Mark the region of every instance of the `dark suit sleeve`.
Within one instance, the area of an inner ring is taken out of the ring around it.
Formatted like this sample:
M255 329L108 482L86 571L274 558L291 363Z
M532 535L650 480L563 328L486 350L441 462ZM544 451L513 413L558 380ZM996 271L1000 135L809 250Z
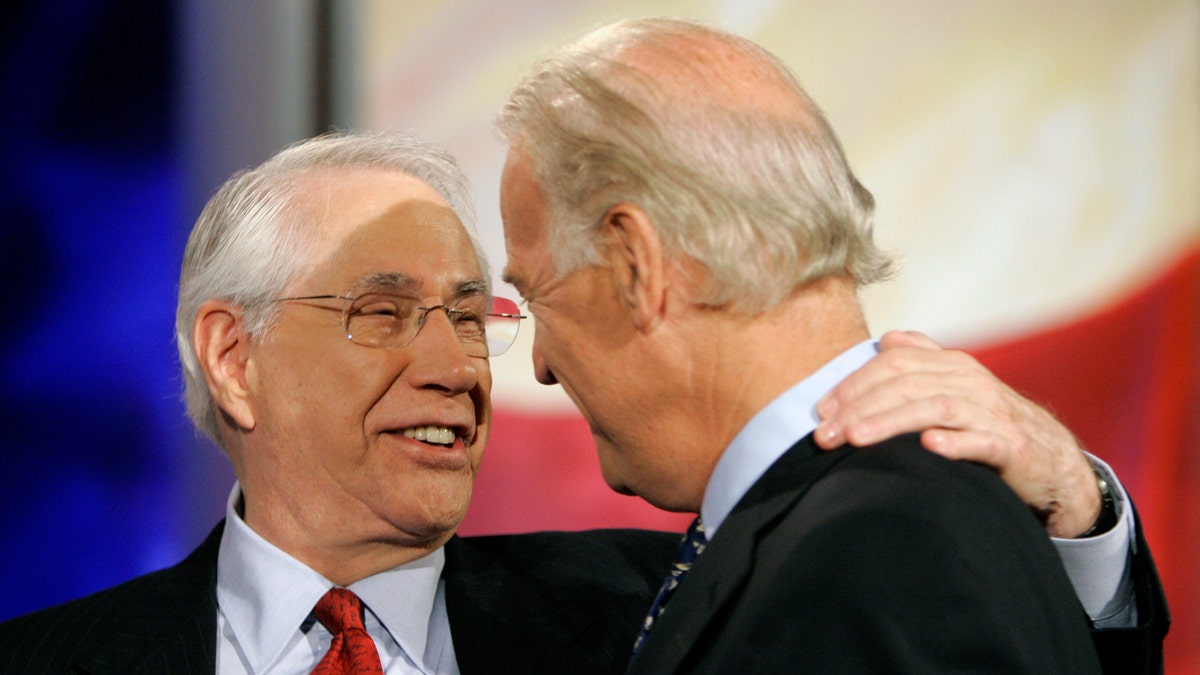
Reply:
M1135 529L1136 533L1130 570L1135 591L1138 614L1138 626L1116 629L1093 629L1092 637L1105 674L1140 674L1151 675L1163 672L1162 644L1170 624L1170 618L1163 588L1148 546L1144 538L1140 521L1134 509Z

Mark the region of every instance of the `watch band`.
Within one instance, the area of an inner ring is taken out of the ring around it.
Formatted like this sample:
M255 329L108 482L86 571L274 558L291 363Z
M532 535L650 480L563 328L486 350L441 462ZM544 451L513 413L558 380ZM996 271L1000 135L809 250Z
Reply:
M1118 518L1113 491L1105 477L1096 469L1097 484L1101 498L1101 507L1099 515L1090 527L1075 538L1084 538L1101 535L1109 531L1118 523Z

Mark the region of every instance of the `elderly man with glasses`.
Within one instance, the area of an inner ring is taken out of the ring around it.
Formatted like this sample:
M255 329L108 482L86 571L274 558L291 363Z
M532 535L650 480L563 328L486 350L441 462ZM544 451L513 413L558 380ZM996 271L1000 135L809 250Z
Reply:
M237 477L223 523L181 564L72 603L13 621L0 630L0 672L178 673L437 672L606 672L623 661L640 617L669 561L673 537L659 533L540 534L465 540L453 536L468 506L491 423L489 360L512 345L521 318L513 301L491 297L488 268L475 238L465 179L442 149L400 135L331 135L299 144L227 182L207 204L190 236L180 278L177 330L189 415L229 456Z

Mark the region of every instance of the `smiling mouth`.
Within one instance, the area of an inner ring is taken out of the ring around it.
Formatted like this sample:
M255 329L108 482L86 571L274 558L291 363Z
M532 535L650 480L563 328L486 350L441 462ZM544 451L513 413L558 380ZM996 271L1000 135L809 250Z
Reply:
M400 432L403 436L429 444L449 447L453 445L456 439L456 434L451 428L430 425L406 428Z

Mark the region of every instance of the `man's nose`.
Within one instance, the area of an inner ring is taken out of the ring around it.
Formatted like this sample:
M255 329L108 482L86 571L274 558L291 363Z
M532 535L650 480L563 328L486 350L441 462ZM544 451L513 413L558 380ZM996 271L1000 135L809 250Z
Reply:
M414 358L408 368L416 386L429 386L443 389L451 393L460 393L474 388L479 380L479 366L486 367L486 360L473 358L467 355L450 319L447 307L440 305L427 309L423 322L408 347Z

